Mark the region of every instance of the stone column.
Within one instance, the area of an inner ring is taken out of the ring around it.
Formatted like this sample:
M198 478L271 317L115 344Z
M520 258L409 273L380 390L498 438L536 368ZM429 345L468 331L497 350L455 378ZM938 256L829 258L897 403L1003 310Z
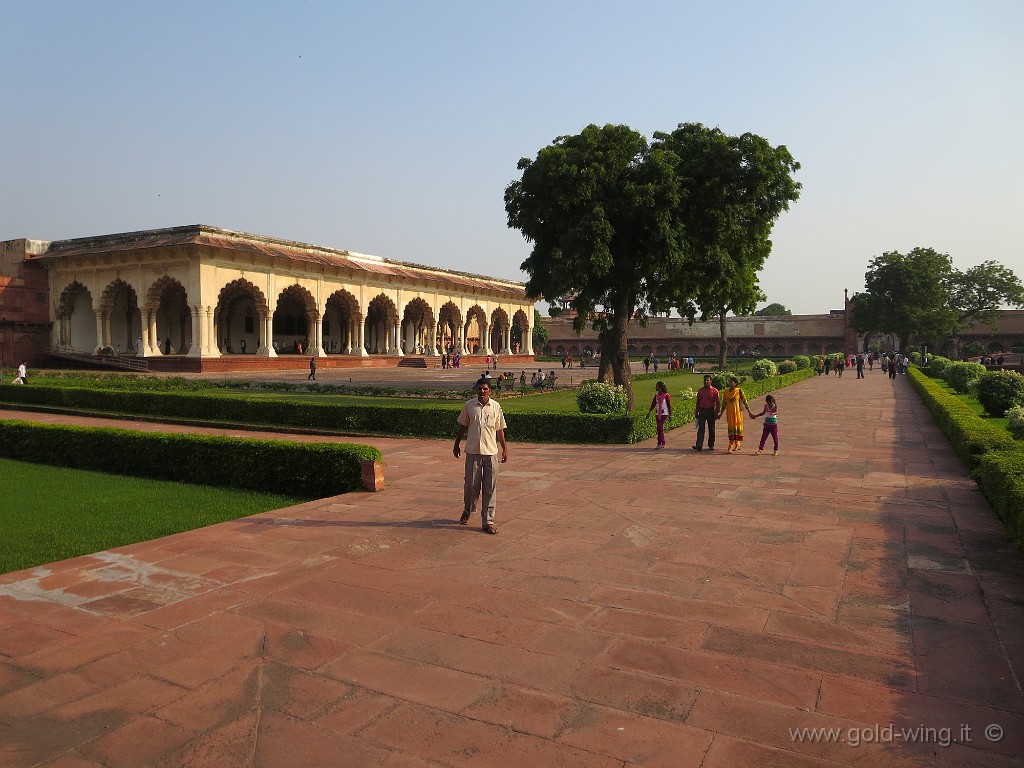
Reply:
M528 325L522 329L523 336L521 348L524 354L532 356L534 353L532 345L532 328Z
M98 353L100 349L107 345L104 343L105 311L101 308L99 308L94 312L96 324L96 346L93 353Z
M310 356L321 357L326 355L323 346L322 319L320 315L312 315L309 322L313 325L314 331L314 337L312 341L312 347L310 351Z
M148 314L147 319L148 329L147 327L149 353L153 355L160 355L161 353L157 327L157 310L151 310Z
M190 308L192 319L192 338L189 350L187 354L188 357L202 357L203 347L204 318L200 307L193 304Z
M404 356L401 343L401 322L397 320L393 323L392 330L394 341L393 353L399 357Z
M273 349L272 338L272 313L268 311L260 315L260 326L262 330L259 348L258 346L257 355L268 357L277 357L277 352Z
M365 339L365 320L358 317L356 319L357 326L356 343L356 349L355 354L359 357L364 357L368 356Z
M502 328L501 332L502 342L502 349L500 353L502 355L511 355L511 324L505 324Z

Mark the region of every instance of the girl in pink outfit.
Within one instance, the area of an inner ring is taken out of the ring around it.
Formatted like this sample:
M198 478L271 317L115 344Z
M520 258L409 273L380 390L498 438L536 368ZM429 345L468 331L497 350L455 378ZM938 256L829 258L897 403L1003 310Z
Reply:
M757 414L751 414L752 418L757 418L761 416L765 416L760 444L756 454L761 454L763 450L768 436L772 435L774 446L774 455L778 455L779 451L778 422L778 407L774 396L768 394L765 398L765 406L761 413Z
M656 385L656 391L651 403L648 415L655 411L657 426L657 431L658 439L656 448L659 449L666 447L666 441L664 427L665 422L671 417L671 398L666 386L662 381L658 381Z

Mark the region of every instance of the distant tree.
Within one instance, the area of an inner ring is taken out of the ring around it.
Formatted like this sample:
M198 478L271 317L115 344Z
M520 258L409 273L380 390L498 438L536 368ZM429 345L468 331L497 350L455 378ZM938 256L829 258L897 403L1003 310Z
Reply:
M993 261L987 261L962 273L955 269L949 256L928 248L918 247L906 254L891 251L871 260L865 278L865 291L854 295L851 324L858 332L890 332L899 338L901 349L908 349L911 337L931 342L933 348L952 338L955 352L960 331L974 323L993 324L1002 306L1024 306L1024 286L1011 270Z
M959 333L972 324L979 323L996 328L999 310L1005 306L1024 307L1024 286L1013 271L994 261L986 261L963 272L955 272L950 280L951 305L957 313L954 337L954 350L959 348Z
M757 275L771 251L770 234L776 220L799 196L800 185L792 176L800 167L785 146L772 147L765 139L749 132L736 137L698 123L680 124L671 134L656 133L652 149L662 151L674 169L679 189L676 230L680 232L690 257L685 279L678 284L675 307L692 322L698 312L703 320L716 315L720 322L720 367L726 367L728 346L725 320L728 312L749 316L764 297L758 286Z
M589 126L577 135L560 137L539 151L535 159L522 158L517 165L523 176L505 189L505 204L509 227L520 230L533 249L521 267L529 276L525 291L532 298L572 295L571 306L577 313L573 324L578 332L589 322L598 335L601 353L598 377L626 387L629 410L634 406L628 355L628 326L634 318L644 319L649 312L668 310L677 283L684 278L683 253L673 214L681 203L671 167L661 151L652 151L643 136L625 125Z
M755 312L755 316L791 316L792 312L780 303L772 303Z
M541 313L535 307L534 315L534 319L532 335L532 341L534 350L539 353L547 344L549 339L549 334L548 330L544 324Z

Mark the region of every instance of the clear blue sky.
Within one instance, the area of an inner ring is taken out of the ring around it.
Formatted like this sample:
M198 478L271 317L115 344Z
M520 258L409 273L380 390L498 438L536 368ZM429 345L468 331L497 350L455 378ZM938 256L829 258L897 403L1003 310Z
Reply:
M520 158L591 123L624 123L645 134L697 121L737 134L750 131L787 147L801 164L802 197L776 224L773 253L760 280L767 297L803 314L840 307L843 289L860 290L869 259L885 251L927 246L950 254L960 269L994 258L1024 275L1024 1L807 2L748 0L726 3L670 1L390 2L141 2L0 0L0 238L58 239L199 223L507 278L526 279L519 267L530 247L507 225L502 196Z

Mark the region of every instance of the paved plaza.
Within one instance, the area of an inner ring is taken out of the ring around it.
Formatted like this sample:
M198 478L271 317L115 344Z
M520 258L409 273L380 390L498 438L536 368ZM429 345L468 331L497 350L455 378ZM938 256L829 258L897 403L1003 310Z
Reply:
M496 537L460 525L462 464L451 455L451 441L365 438L384 453L386 490L335 497L0 577L0 766L269 766L422 766L599 767L1024 766L1024 561L904 376L892 382L876 370L865 379L816 377L779 391L781 454L754 456L761 422L749 423L743 451L728 455L722 421L717 452L693 452L693 427L669 432L667 451L654 451L654 438L637 446L522 445L510 432L510 458L499 479ZM5 412L5 417L175 430L179 427Z

